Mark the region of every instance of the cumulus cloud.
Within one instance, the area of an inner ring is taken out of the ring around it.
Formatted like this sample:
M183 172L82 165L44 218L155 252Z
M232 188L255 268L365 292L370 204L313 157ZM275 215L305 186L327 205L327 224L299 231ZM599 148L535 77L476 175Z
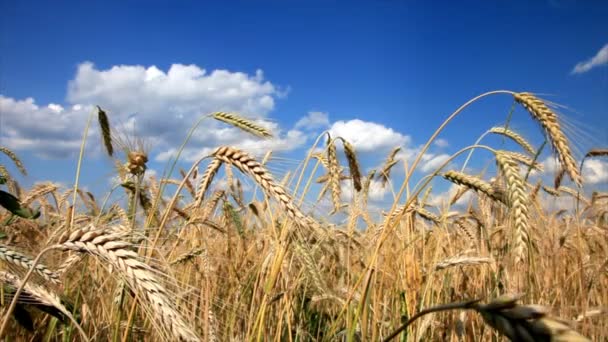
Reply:
M597 54L588 60L577 63L571 72L573 74L579 74L587 72L593 68L603 65L608 64L608 44L606 44L596 53Z
M460 190L460 186L453 184L445 191L438 193L431 193L428 200L428 204L435 206L441 207L446 206L459 191ZM468 191L460 197L456 202L455 205L462 205L470 202L471 199L473 199L474 191Z
M184 153L187 159L193 159L219 145L229 144L254 150L259 149L288 150L296 148L306 141L306 136L297 129L283 132L278 125L267 120L268 115L275 107L275 99L282 95L275 85L265 80L262 71L258 70L254 75L224 70L207 71L195 65L173 64L166 72L154 66L122 65L103 70L96 68L90 61L79 65L74 79L68 82L67 107L52 103L45 106L38 106L33 99L17 100L0 95L0 111L2 115L2 128L0 137L5 145L14 149L29 150L51 157L64 157L78 150L82 133L93 105L99 104L109 115L112 125L123 129L150 143L160 152L154 159L164 160L175 152L196 120L206 114L215 111L230 111L256 119L259 123L272 129L277 138L267 141L259 141L236 129L209 119L196 131ZM309 114L309 124L318 123L322 116Z
M390 186L382 186L382 182L374 179L370 184L368 196L368 199L373 202L378 202L382 201L390 190ZM348 202L352 200L354 196L355 191L351 181L342 181L341 184L341 197L343 201Z
M449 145L448 141L446 139L440 138L438 139L436 139L433 144L437 147L442 148L448 147Z
M83 129L91 108L87 106L74 106L66 108L56 104L50 104L46 106L38 106L33 98L29 98L22 100L17 100L0 95L0 102L1 124L0 137L3 145L16 150L34 150L39 156L51 158L64 157L79 148Z
M422 163L420 169L423 172L430 172L435 170L441 166L444 162L450 158L450 155L446 154L441 154L437 155L428 153L422 156Z
M608 182L608 162L601 159L587 159L582 169L583 185L593 185ZM550 156L543 160L541 164L544 166L545 174L550 175L556 174L560 170L560 166L555 158Z
M398 146L402 146L410 142L411 138L395 131L380 124L355 119L347 121L338 121L334 123L329 130L333 137L341 137L353 144L357 151L364 152L384 150Z
M601 183L608 182L608 162L598 159L590 159L585 161L582 172L583 180L584 184L597 184Z
M323 112L312 111L305 116L298 120L294 127L297 129L304 129L309 130L321 128L322 129L329 127L330 124L328 114Z

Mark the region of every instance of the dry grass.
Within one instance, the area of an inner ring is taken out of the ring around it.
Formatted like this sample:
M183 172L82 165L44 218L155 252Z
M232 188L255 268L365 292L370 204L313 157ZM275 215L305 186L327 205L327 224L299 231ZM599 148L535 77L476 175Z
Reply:
M567 180L559 180L558 187L524 177L528 168L538 168L532 145L512 130L491 129L516 141L528 154L490 149L496 157L495 178L439 169L427 175L418 185L390 176L400 147L394 148L379 171L369 170L364 178L354 146L340 137L332 137L323 153L310 153L302 165L279 181L266 165L270 152L261 163L244 150L221 146L209 156L205 171L200 174L198 162L175 178L146 176L147 153L140 149L125 150L124 160L116 160L125 200L99 200L91 194L45 182L21 191L16 183L9 189L20 204L40 208L41 216L35 219L14 216L7 210L0 210L1 231L7 236L0 248L1 309L4 337L12 341L83 341L85 336L98 341L246 341L380 341L384 340L467 341L585 341L608 340L608 202L606 193L585 187L569 149L566 135L561 130L556 116L541 100L527 93L494 92L513 95L543 127L563 170L580 188L567 187ZM471 191L472 196L464 206L431 206L431 189L442 177ZM268 137L271 133L237 114L213 113L211 117L261 137ZM372 181L377 179L396 195L394 201L377 212L370 198ZM319 191L315 186L327 188L335 216L325 207L309 212ZM343 144L349 175L343 174L336 146L338 139ZM554 210L544 205L555 196L571 205ZM19 160L11 150L1 150L13 164ZM588 152L587 158L604 156L603 148ZM32 267L34 276L24 282L24 274ZM36 262L36 256L48 246L53 247ZM396 190L400 185L406 190L403 200ZM346 187L352 187L352 199L344 195ZM22 292L11 309L10 304L21 287ZM316 163L313 173L307 166L309 159ZM510 293L525 293L523 297L505 296ZM406 175L411 175L417 165L413 163Z

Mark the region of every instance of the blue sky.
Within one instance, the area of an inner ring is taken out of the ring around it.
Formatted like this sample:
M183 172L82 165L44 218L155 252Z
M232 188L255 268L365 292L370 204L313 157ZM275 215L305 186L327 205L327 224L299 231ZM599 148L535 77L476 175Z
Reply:
M286 158L301 159L320 131L345 132L346 138L354 139L367 169L379 165L395 144L414 152L450 112L475 95L494 89L535 92L570 109L565 111L580 152L591 146L608 146L608 47L608 20L608 4L604 1L466 1L457 3L450 1L243 1L0 1L0 145L11 147L21 156L31 174L24 183L47 179L69 183L74 180L76 157L90 104L98 104L109 111L112 122L136 129L152 146L150 167L161 171L172 151L182 142L188 128L203 113L215 110L234 110L269 122L280 138L271 143L250 142L249 147L254 150L273 148ZM512 100L505 95L481 101L465 113L441 136L445 141L432 147L428 162L470 144L488 128L504 122ZM241 134L214 123L207 123L185 151L184 166L217 144L249 143ZM93 187L103 189L112 173L110 160L101 153L98 132L92 130L83 181ZM521 108L515 114L513 127L539 145L539 130ZM608 164L594 164L594 186L605 187L608 177ZM573 72L577 64L591 61L596 56L595 61ZM374 139L365 135L375 131Z

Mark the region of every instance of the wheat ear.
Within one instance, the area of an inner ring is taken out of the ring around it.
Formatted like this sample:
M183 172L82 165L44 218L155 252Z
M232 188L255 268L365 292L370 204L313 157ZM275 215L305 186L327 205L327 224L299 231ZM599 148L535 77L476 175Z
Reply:
M496 159L499 167L505 178L507 185L507 195L514 227L514 250L517 262L523 261L526 253L529 238L528 229L528 198L525 186L517 165L513 160L503 153L496 153Z
M329 178L328 185L331 191L331 197L334 208L332 213L338 212L341 206L340 199L341 192L340 179L340 167L337 154L337 149L335 144L335 140L331 140L330 137L328 141L327 152L327 158L329 166L328 171Z
M77 229L70 234L62 237L56 248L63 250L70 250L91 255L111 264L115 268L120 271L122 277L134 291L139 291L142 297L151 307L159 327L167 330L177 341L199 341L198 337L186 322L184 318L172 305L167 291L160 283L151 267L141 261L137 253L130 249L131 243L121 240L125 235L115 233L110 230L90 228Z
M235 148L229 147L219 147L212 155L217 158L236 167L242 172L251 176L262 189L268 197L274 198L292 220L301 227L316 230L320 228L320 225L310 217L305 216L295 204L290 195L275 181L270 173L258 162L252 157L245 152Z
M29 257L23 254L13 250L6 246L0 244L0 259L11 264L18 266L28 271L33 265L33 260ZM34 272L48 281L55 284L59 284L59 273L52 271L42 264L38 263L35 267Z
M501 135L508 137L522 147L527 153L531 155L535 155L536 151L532 145L519 134L514 131L509 129L505 127L492 127L488 132Z
M563 321L548 316L548 310L543 307L536 305L520 305L516 303L520 296L510 296L506 295L495 299L487 304L482 304L476 303L472 308L481 314L485 322L504 335L513 341L522 341L526 342L541 341L567 341L574 342L591 341L575 331Z
M477 177L456 171L450 170L443 174L443 177L452 182L456 184L465 186L466 187L482 193L491 198L495 201L505 204L507 203L504 193L485 181Z
M262 127L250 120L233 113L221 112L216 112L210 115L217 120L231 125L256 136L263 138L268 138L272 137L272 133L268 130L266 128Z
M347 141L342 139L343 142L345 155L349 165L350 174L352 178L354 187L358 192L362 190L361 175L359 162L358 162L354 146Z
M382 182L382 186L385 186L388 181L392 167L397 164L397 160L394 159L396 155L401 149L401 147L395 147L389 154L384 164L377 176Z
M7 156L11 159L17 168L23 175L27 175L27 171L24 166L22 162L14 152L6 147L0 146L0 152L4 153Z
M100 126L103 143L110 158L113 154L113 149L111 131L109 120L106 112L102 110L99 106L97 106L98 116L98 121Z
M222 160L215 158L209 164L203 174L201 182L198 191L196 195L195 204L195 208L199 208L204 198L205 193L209 187L222 164Z
M4 271L0 271L0 281L8 284L12 287L16 289L23 287L23 291L19 295L19 299L26 298L32 298L26 303L31 304L36 304L53 307L66 317L71 320L85 341L89 340L86 334L80 325L76 320L71 313L62 303L60 298L54 293L39 285L33 284L30 282L23 284L19 278L13 274ZM35 303L31 303L32 299Z
M562 130L557 115L551 110L547 106L542 100L530 93L516 93L514 96L515 100L522 105L543 128L546 134L547 140L549 140L553 148L556 153L562 167L566 171L573 182L581 187L582 181L581 176L570 148L568 140Z

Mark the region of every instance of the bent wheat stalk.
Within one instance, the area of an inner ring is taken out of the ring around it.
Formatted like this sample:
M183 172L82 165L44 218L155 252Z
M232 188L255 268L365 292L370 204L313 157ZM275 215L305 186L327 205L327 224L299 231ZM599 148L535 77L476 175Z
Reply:
M567 324L560 320L549 316L545 308L535 305L520 305L516 303L522 296L511 296L507 295L495 299L486 304L479 303L481 300L473 300L436 306L421 311L406 322L382 341L387 342L396 337L417 319L430 313L457 309L464 310L473 310L480 314L486 323L491 326L501 334L513 341L531 342L538 341L555 341L588 342L592 341L574 330Z
M296 205L290 195L275 181L270 173L258 162L252 157L245 152L235 148L223 146L217 149L212 156L237 167L240 171L251 176L259 185L268 197L274 198L291 219L299 226L306 229L319 230L321 226L313 219L304 215Z
M8 272L0 271L0 281L8 284L12 287L17 289L22 287L23 291L19 296L29 297L33 299L35 303L33 304L38 304L49 307L54 307L72 322L85 341L89 340L87 335L68 309L63 305L60 298L54 293L41 286L23 282L16 276ZM15 293L13 300L20 300Z

